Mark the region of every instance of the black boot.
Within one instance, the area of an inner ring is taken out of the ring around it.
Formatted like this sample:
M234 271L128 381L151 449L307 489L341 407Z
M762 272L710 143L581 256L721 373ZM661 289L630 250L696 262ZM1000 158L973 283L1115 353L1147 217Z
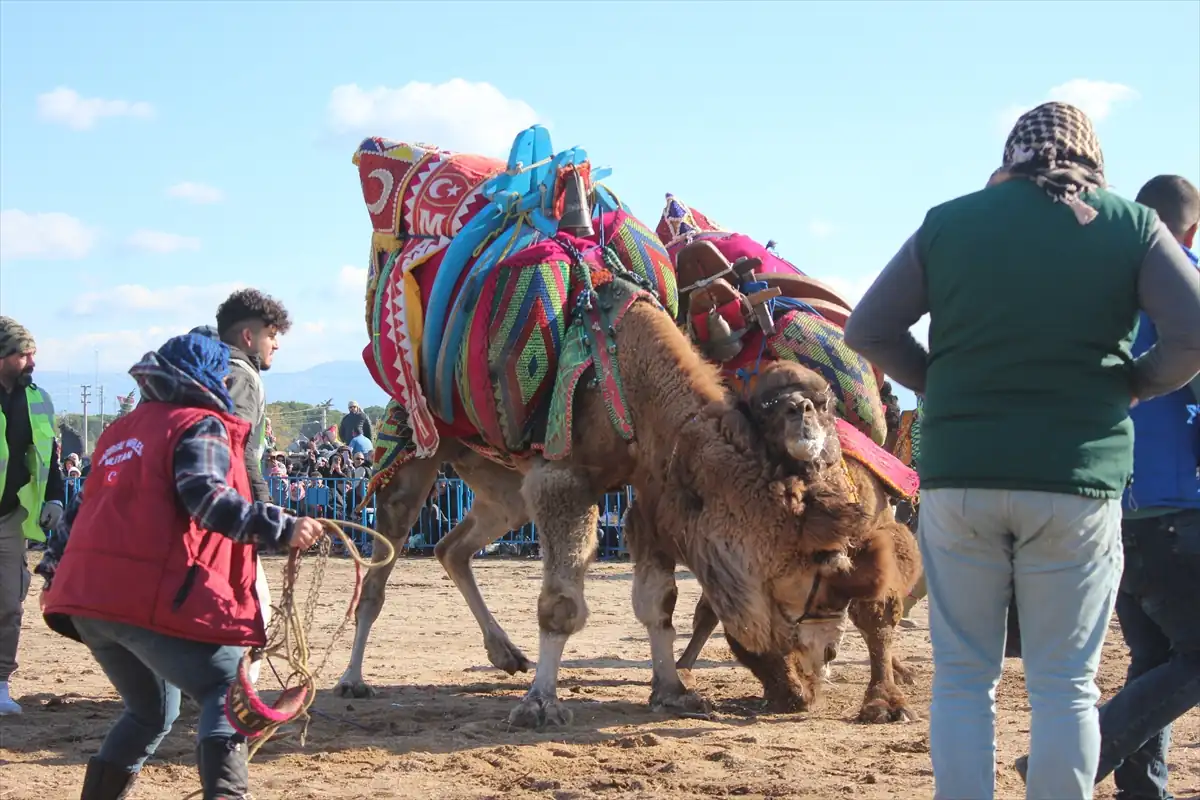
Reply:
M94 757L88 761L80 800L122 800L128 796L137 778L138 773L128 771Z
M197 749L198 768L203 790L203 800L244 800L248 792L248 773L247 752L245 744L238 738L210 738L202 740Z

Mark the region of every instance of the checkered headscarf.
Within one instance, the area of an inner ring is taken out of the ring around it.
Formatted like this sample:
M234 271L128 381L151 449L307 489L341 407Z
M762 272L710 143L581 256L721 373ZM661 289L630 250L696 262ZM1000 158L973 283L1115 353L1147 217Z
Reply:
M1096 216L1096 211L1082 201L1081 195L1093 189L1105 187L1103 155L1090 119L1076 107L1061 102L1048 102L1028 111L1017 120L1005 144L1002 169L1013 175L1030 179L1045 190L1052 200L1063 203L1070 207L1081 224L1089 224Z

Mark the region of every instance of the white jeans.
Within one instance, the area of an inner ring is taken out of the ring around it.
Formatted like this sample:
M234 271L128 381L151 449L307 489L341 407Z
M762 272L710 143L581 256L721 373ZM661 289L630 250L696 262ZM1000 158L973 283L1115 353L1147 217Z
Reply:
M256 595L259 601L265 630L269 627L271 619L271 597L266 575L261 559L256 557L257 572L255 587ZM247 670L253 686L257 684L263 661L259 660L252 663Z
M993 800L995 777L995 691L1002 670L1008 605L1015 592L1020 618L1023 661L1032 714L1026 796L1030 800L1090 800L1100 752L1100 730L1096 704L1100 694L1094 680L1123 568L1120 499L1104 500L1046 492L948 488L923 491L919 521L919 538L928 590L930 627L935 669L930 717L931 755L934 771L936 800Z

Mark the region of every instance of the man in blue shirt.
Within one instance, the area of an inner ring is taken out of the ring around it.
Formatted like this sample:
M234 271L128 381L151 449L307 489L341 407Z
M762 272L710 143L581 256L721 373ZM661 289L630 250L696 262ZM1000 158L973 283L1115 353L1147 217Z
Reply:
M1125 564L1115 608L1130 655L1126 685L1100 711L1102 745L1096 783L1113 773L1119 800L1169 800L1167 758L1172 722L1200 703L1200 429L1200 375L1187 387L1135 406L1130 412L1135 428L1133 484L1124 493L1122 530ZM1198 257L1191 251L1200 221L1200 191L1183 177L1162 174L1149 181L1136 196L1137 203L1153 208L1195 265ZM1136 358L1159 341L1154 325L1142 313L1131 353ZM1016 765L1023 776L1027 761L1024 757Z

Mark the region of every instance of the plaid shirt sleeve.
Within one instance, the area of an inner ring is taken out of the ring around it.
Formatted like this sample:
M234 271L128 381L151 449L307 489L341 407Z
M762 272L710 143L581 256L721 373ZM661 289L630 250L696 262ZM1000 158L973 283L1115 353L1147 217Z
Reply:
M231 452L228 431L217 417L206 417L185 432L175 448L174 471L177 494L184 508L200 527L222 534L237 542L277 546L284 545L290 540L295 520L278 506L259 501L251 502L242 497L225 479L231 468Z
M216 417L206 417L185 431L174 452L174 473L177 495L186 511L201 527L224 535L237 542L281 546L290 540L295 520L277 505L247 501L224 480L231 467L231 452L227 429ZM83 502L85 481L74 496L57 528L49 533L42 559L33 571L44 578L48 589L67 544L71 530Z

